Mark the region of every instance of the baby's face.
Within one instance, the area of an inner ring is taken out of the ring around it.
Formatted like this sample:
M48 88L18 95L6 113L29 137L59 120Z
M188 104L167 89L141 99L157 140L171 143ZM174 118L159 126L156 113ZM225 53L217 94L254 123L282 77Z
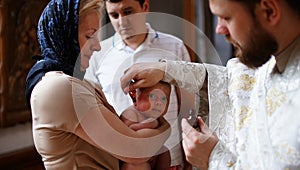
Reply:
M137 90L137 96L136 107L139 111L148 114L146 115L152 118L157 118L166 113L167 109L168 102L168 98L166 94L163 90L159 89L146 89L142 92L139 90Z

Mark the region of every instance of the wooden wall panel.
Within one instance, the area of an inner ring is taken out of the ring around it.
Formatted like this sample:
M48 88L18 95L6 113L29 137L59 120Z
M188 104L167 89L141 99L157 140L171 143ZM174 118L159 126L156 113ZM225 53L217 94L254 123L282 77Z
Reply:
M2 0L0 2L0 126L3 127L22 122L29 121L31 116L29 111L26 106L25 97L25 80L29 70L35 61L31 59L32 56L40 53L36 35L37 24L40 15L43 9L49 0Z

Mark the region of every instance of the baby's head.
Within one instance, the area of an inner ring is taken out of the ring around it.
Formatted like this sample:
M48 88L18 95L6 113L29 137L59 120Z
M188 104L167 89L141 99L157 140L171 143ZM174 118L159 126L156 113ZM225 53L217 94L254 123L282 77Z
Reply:
M136 109L140 111L140 112L147 113L149 117L156 118L157 118L163 115L167 112L168 108L171 90L171 88L170 84L161 81L161 82L152 87L145 88L141 88L136 90L136 100L135 105Z

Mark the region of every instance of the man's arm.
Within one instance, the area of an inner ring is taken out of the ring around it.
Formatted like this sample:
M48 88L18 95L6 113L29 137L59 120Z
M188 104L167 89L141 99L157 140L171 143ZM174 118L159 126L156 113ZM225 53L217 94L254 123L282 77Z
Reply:
M135 64L129 68L121 78L121 86L124 92L127 93L133 90L138 88L149 87L153 86L162 80L169 83L176 85L180 88L185 89L192 93L198 93L202 87L206 76L206 71L204 65L199 63L193 63L181 61L165 61L167 62L145 63L141 63ZM134 83L130 83L132 79L135 80Z

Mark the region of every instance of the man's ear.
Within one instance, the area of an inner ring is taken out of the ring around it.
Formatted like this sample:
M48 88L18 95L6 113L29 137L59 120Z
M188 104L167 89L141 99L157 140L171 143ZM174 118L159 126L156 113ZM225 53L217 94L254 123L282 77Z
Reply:
M280 18L281 13L279 4L280 5L278 0L262 0L260 4L260 8L262 13L263 13L263 19L267 22L272 25L276 25L278 22Z
M143 12L149 12L149 0L145 0L143 6Z

